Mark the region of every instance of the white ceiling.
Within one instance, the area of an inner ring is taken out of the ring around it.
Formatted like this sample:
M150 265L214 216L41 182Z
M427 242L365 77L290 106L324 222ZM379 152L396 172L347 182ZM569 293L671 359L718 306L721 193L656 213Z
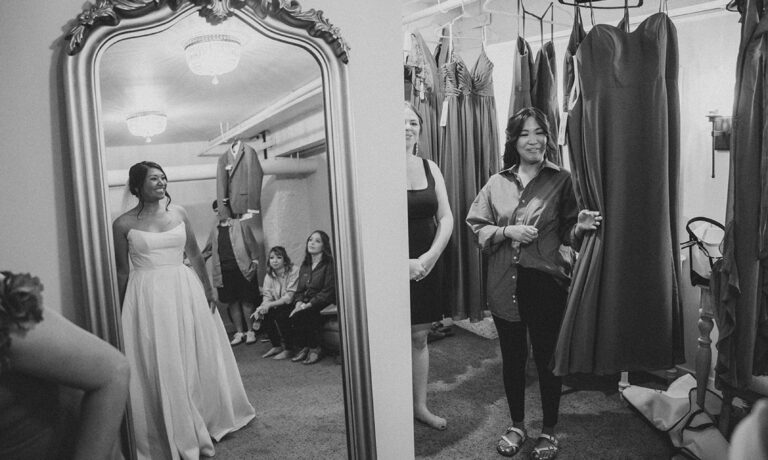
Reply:
M139 111L158 110L165 112L168 119L166 131L154 137L152 143L168 143L209 141L219 136L222 129L231 128L247 119L252 118L293 92L319 82L320 72L318 65L306 51L294 46L269 40L234 17L217 26L211 26L196 14L192 14L165 31L152 35L120 41L106 50L100 61L98 72L101 85L101 119L107 146L142 145L145 139L133 136L128 132L125 120L128 115ZM218 86L211 83L212 78L193 74L187 66L184 53L184 42L201 31L225 32L236 35L242 42L242 55L238 66L233 72L220 76ZM307 106L300 111L316 110L322 103L321 96L306 99Z

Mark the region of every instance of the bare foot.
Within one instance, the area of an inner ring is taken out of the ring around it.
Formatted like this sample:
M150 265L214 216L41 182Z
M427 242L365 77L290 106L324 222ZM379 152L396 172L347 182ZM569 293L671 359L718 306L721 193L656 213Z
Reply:
M442 431L447 429L447 421L443 418L440 417L433 414L428 410L424 409L425 410L414 410L414 418L418 421L432 428L437 430Z

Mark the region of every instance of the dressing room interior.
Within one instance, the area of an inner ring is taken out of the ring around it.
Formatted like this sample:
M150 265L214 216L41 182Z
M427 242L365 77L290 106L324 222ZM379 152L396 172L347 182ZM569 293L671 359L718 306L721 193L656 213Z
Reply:
M42 4L12 0L0 5L2 208L0 258L0 458L17 459L358 459L621 458L768 459L768 270L767 115L768 3L758 0L408 0L389 2L301 0L68 0Z

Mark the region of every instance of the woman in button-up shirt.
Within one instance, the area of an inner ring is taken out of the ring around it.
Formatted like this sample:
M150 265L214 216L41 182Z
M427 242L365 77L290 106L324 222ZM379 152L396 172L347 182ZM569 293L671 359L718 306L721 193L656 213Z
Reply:
M291 326L290 341L300 349L291 361L307 364L314 364L322 358L320 337L322 326L322 317L320 312L329 305L336 302L335 271L329 237L324 231L318 230L312 232L307 240L304 260L299 270L298 283L293 299L293 309L289 315L291 319Z
M602 219L597 211L578 210L570 173L544 158L552 139L545 115L536 108L524 108L509 119L504 156L504 169L490 178L473 202L466 219L488 259L487 291L488 303L498 332L503 362L503 379L512 421L497 445L498 452L506 456L516 455L526 438L524 411L525 371L529 334L538 371L542 400L543 428L535 447L534 458L553 458L557 454L558 442L554 436L555 426L558 419L561 379L553 375L548 366L553 354L566 303L573 258L572 246L577 249L585 233L597 229Z

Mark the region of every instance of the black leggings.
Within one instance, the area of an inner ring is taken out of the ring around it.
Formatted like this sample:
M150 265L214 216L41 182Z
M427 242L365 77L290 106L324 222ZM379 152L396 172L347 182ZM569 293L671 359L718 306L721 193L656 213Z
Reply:
M511 417L514 422L523 422L525 417L525 373L528 350L527 336L530 336L534 358L538 372L543 414L543 426L554 427L558 420L561 389L561 378L554 375L549 367L554 351L567 300L567 291L550 275L537 270L519 267L518 271L517 298L521 321L512 322L493 316L498 334L502 356L504 385Z
M289 315L293 308L291 305L280 305L272 308L265 314L262 325L273 347L285 346L287 349L291 346L289 334L290 324Z

